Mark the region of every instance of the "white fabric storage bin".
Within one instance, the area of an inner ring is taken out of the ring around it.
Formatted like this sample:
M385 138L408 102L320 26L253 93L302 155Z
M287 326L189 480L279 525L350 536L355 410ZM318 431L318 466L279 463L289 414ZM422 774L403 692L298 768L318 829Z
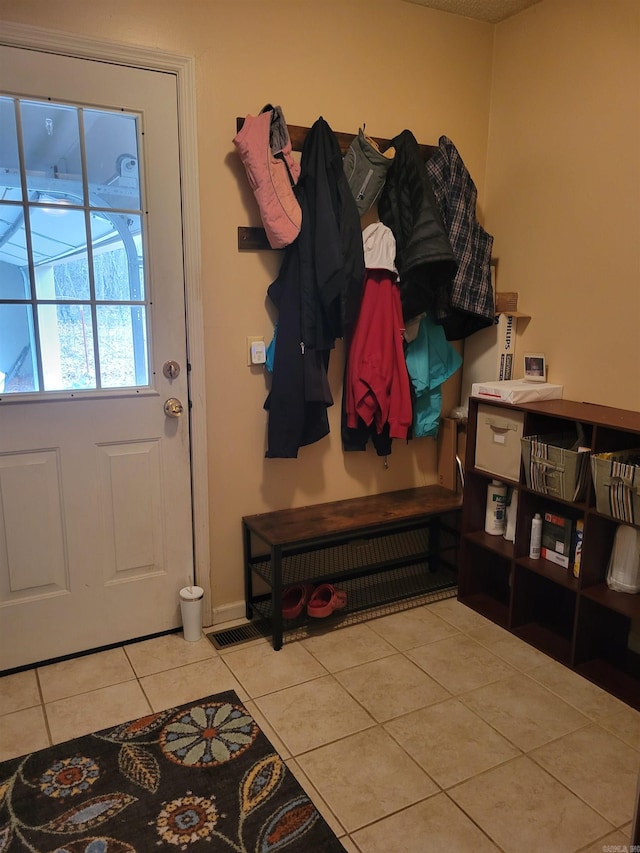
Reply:
M514 481L519 481L521 454L521 439L523 435L524 413L479 403L478 409L475 455L475 467L498 477Z

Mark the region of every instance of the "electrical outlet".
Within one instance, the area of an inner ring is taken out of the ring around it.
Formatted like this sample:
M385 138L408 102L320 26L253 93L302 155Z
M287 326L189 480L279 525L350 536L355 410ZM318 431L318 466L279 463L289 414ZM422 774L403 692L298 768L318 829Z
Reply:
M264 346L264 336L249 336L246 338L247 344L247 365L252 367L255 363L252 359L252 344L257 343L262 343Z

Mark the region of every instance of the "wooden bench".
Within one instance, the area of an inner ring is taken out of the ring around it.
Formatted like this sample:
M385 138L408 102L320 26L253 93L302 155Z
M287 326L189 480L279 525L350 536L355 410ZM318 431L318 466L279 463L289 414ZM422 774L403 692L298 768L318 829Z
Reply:
M270 624L273 646L276 651L282 647L284 630L306 622L305 611L292 625L282 619L282 591L287 585L303 583L334 583L347 592L347 607L326 619L339 619L346 614L402 600L407 601L434 591L456 586L458 527L462 496L436 485L432 485L338 501L247 516L242 519L244 550L246 614L249 619L258 616ZM270 588L270 593L257 593L254 588L255 575Z

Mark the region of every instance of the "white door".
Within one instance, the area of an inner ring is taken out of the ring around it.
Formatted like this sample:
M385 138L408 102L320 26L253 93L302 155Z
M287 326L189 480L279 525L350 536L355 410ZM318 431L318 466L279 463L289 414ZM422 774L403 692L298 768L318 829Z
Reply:
M179 588L193 582L193 563L187 367L176 85L175 75L0 46L0 364L0 671L171 629L179 625Z

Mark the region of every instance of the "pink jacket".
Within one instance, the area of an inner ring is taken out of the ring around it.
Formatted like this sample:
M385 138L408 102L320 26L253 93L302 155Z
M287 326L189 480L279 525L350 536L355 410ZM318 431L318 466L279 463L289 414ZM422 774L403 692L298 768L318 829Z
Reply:
M254 193L269 243L272 248L282 248L293 242L299 234L302 221L302 212L293 189L299 177L300 167L293 157L288 131L281 109L267 104L258 116L246 116L244 123L233 142L243 163L251 187Z

